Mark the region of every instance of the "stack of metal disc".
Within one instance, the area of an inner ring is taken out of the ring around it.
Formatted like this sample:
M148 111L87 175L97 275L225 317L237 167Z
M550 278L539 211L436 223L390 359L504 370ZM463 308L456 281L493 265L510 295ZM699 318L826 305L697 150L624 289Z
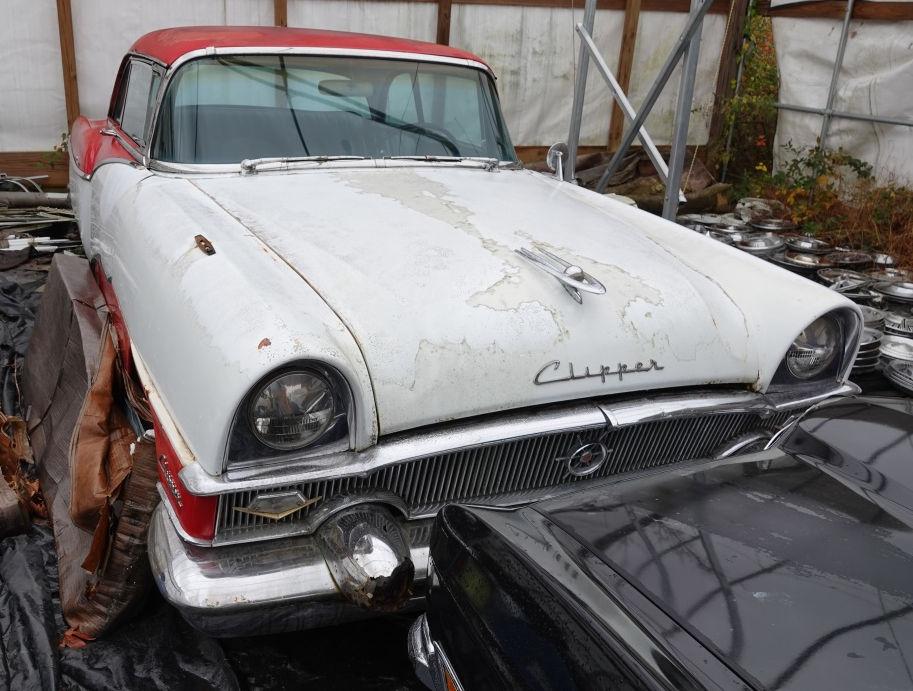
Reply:
M884 362L889 362L893 360L897 360L913 362L913 339L894 335L883 335L881 339L880 348L880 354Z
M839 250L826 255L831 264L836 267L859 271L869 268L873 265L873 259L870 254L863 252L843 250Z
M795 252L818 255L831 253L834 249L832 245L824 241L810 236L798 235L789 235L785 237L787 249Z
M913 282L907 281L888 281L877 283L873 287L874 291L882 295L889 307L894 306L905 308L913 304Z
M857 357L853 365L851 375L857 375L866 374L875 371L879 361L880 351L880 346L883 337L880 331L870 328L864 328L859 350Z
M817 271L817 275L820 281L832 289L842 294L849 299L861 305L868 305L879 304L883 299L882 295L872 289L873 279L866 274L847 269L835 268L825 268ZM826 254L825 259L830 256Z
M831 267L831 264L827 263L823 255L807 253L790 250L783 252L778 252L770 257L770 261L793 272L808 278L814 278L817 270Z
M886 363L882 369L883 375L897 387L901 390L909 395L913 396L913 362L901 360L893 360Z
M774 254L783 247L785 243L781 237L774 233L757 233L751 235L736 243L736 247L750 254L761 257L768 257Z
M874 282L893 282L897 281L908 282L913 281L913 273L906 270L894 267L886 267L865 272Z
M735 244L746 239L752 234L752 230L748 223L740 219L733 214L724 214L719 217L720 221L712 226L707 234L713 238L726 244Z
M896 266L896 261L893 256L883 253L876 253L878 252L872 254L874 266L878 269L891 268Z
M884 333L907 338L913 338L913 309L907 308L894 307L889 311L885 311L884 326Z
M706 235L713 227L722 222L722 217L717 214L699 214L694 213L690 214L683 214L676 217L676 222L684 226Z
M865 327L884 332L885 328L887 314L885 311L861 304L860 308L863 318ZM913 321L910 325L913 326Z
M789 220L773 218L751 221L750 226L759 231L779 233L784 233L792 231L796 229L796 224Z

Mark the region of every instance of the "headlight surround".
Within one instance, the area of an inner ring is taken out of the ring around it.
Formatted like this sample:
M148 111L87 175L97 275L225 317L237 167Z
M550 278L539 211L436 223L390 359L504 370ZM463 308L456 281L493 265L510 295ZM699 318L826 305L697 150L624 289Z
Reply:
M814 320L797 335L780 364L771 382L772 390L788 388L798 385L809 385L814 386L845 381L849 374L862 332L861 315L851 307L839 307L828 312Z
M842 330L836 320L829 315L824 315L811 323L799 334L787 352L785 362L788 372L797 379L806 380L813 379L829 369L834 362L842 353L843 337Z
M339 405L334 387L327 378L312 370L296 370L283 373L270 380L251 397L248 409L248 417L250 428L255 438L267 447L281 451L289 451L303 448L320 439L335 422Z

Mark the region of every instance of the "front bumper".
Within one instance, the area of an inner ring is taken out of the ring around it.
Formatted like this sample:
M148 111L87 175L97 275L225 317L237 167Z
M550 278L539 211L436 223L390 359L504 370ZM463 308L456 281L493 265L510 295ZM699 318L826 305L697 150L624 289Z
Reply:
M203 547L186 543L179 535L161 504L154 513L148 535L148 552L154 578L165 599L176 608L191 625L214 636L227 637L274 633L334 625L374 616L373 610L360 608L345 598L337 587L316 537L308 536L220 547ZM432 520L410 521L403 526L409 538L411 557L415 570L411 596L404 607L404 611L420 609L423 604Z

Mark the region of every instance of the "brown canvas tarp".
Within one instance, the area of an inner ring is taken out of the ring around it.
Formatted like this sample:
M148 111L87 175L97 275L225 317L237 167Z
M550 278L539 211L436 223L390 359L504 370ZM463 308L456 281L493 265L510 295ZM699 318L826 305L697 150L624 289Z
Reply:
M53 263L26 360L23 383L34 456L53 525L58 554L61 603L67 621L82 637L97 637L125 616L149 586L145 547L149 517L157 501L154 442L136 436L114 398L122 379L104 301L85 259L57 254Z

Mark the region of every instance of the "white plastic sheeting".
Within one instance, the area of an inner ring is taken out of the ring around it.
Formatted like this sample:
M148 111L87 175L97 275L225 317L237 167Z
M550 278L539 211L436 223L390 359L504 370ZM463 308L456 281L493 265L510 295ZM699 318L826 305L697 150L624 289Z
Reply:
M56 4L50 0L0 0L0 119L0 151L49 150L60 141L66 126L66 116L56 10Z
M138 37L153 30L181 25L260 25L273 23L273 3L269 0L158 0L154 2L98 0L80 0L72 5L78 83L81 113L93 118L104 117L107 112L112 88L118 67L124 55Z
M488 62L499 77L498 86L503 108L515 145L547 145L567 139L579 43L573 26L583 18L581 1L576 11L560 8L469 5L454 5L452 10L451 42L472 51ZM686 13L643 12L640 17L629 97L635 108L639 106L685 25ZM704 23L700 60L695 88L695 103L689 133L689 143L706 144L717 70L726 22L725 15L708 15ZM608 137L612 96L591 62L589 73L580 145L605 145ZM616 72L624 13L619 11L597 11L594 27L594 40L610 69ZM674 109L681 71L677 68L647 121L647 129L658 144L669 143L671 136Z
M574 24L582 20L582 0L572 9L510 6L452 5L451 44L476 52L494 68L503 106L515 145L547 145L567 138L578 47ZM0 0L0 95L0 151L47 150L60 141L66 121L55 1L51 0ZM90 117L103 117L107 110L112 86L120 60L136 38L154 29L183 25L271 25L274 21L272 0L80 0L72 4L80 111ZM438 6L433 2L353 0L288 0L288 25L382 34L434 41ZM637 108L686 22L686 13L643 12L640 17L630 98ZM727 19L725 15L708 15L704 25L689 143L706 143L720 52ZM608 133L612 97L594 67L590 69L581 145L605 145ZM616 70L622 30L623 11L599 11L593 35L611 69ZM646 124L656 143L669 143L680 71L676 70Z
M436 37L437 4L429 2L400 2L390 1L374 2L362 0L288 0L288 25L295 27L305 27L386 35L434 42Z
M886 21L852 20L842 69L838 79L834 108L841 111L913 120L911 97L913 93L913 21ZM781 80L779 100L783 103L819 108L825 107L843 20L808 18L798 19L776 18L772 21ZM831 118L826 145L832 149L841 147L850 154L872 164L879 179L913 185L913 128ZM776 163L781 164L787 154L782 147L789 142L798 147L814 147L820 134L822 119L819 115L780 110L775 144Z

